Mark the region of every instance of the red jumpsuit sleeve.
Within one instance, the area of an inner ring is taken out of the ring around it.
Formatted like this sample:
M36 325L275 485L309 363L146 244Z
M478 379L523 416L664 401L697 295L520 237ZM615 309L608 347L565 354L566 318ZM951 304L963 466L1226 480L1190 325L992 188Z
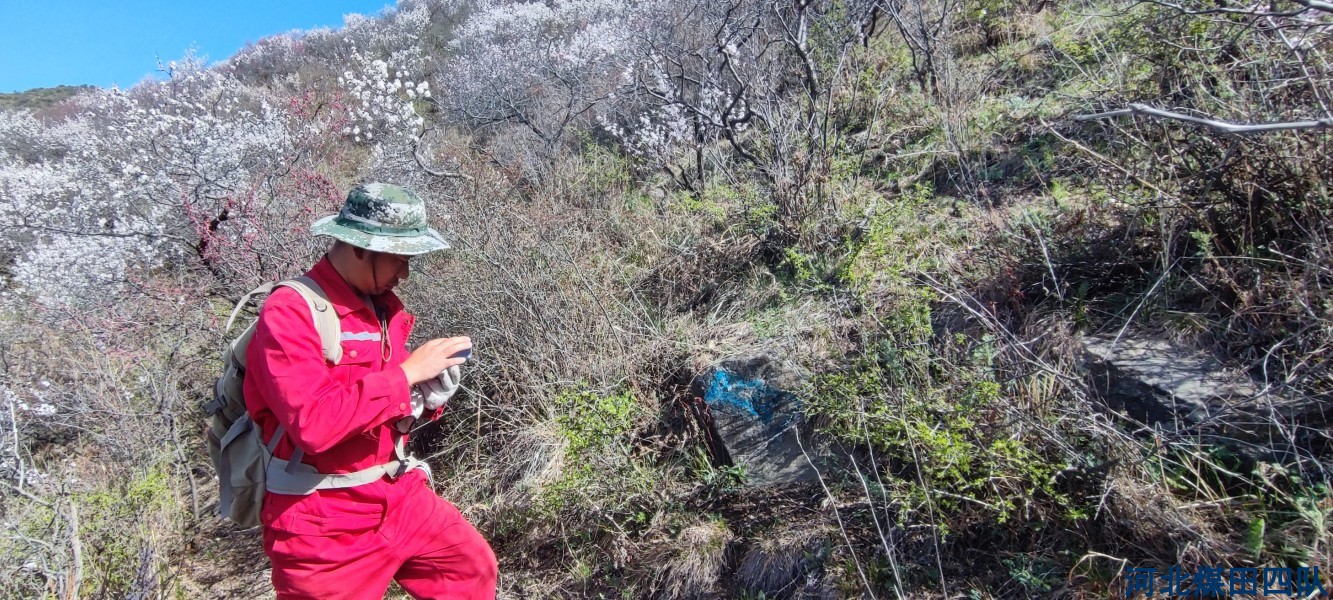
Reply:
M334 379L323 356L322 345L307 303L294 290L281 289L272 295L261 311L255 332L247 351L247 378L255 378L261 393L279 423L284 426L293 444L310 454L325 452L347 439L390 421L410 414L409 387L403 370L394 364L379 372L371 373L348 385Z

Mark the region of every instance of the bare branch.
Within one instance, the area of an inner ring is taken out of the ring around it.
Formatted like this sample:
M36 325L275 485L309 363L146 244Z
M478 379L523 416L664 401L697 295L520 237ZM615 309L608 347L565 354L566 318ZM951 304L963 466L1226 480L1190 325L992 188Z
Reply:
M35 231L42 231L75 236L97 238L130 238L135 237L168 239L190 245L190 241L180 236L162 232L129 231L125 232L101 231L90 231L82 229L72 229L48 225L37 224L30 221L27 215L22 215L21 222L12 224L6 223L0 223L0 230L9 229L25 229Z
M436 177L460 179L471 181L471 177L460 173L456 173L431 167L427 164L420 151L423 139L430 129L426 129L414 141L412 154L415 161L420 168L427 173Z
M27 491L16 486L4 480L0 480L0 484L23 496L33 502L45 507L50 508L51 504Z
M1298 60L1299 65L1312 92L1319 103L1325 117L1333 117L1333 112L1330 111L1329 106L1321 92L1320 87L1310 70L1310 62L1307 51L1301 45L1293 41L1275 19L1270 17L1266 19L1283 42Z
M1291 0L1291 1L1311 9L1318 10L1326 12L1333 13L1333 3L1325 2L1317 0Z
M1181 121L1203 126L1217 133L1240 135L1288 130L1305 130L1333 128L1333 118L1305 121L1282 122L1261 124L1237 124L1213 119L1201 118L1154 108L1141 104L1133 103L1122 109L1087 115L1074 116L1075 121L1092 121L1134 114Z
M72 563L69 578L69 592L68 599L77 600L83 577L82 554L81 540L79 534L78 502L71 497L70 504L70 518L69 523L71 539L71 555Z
M1176 10L1184 14L1195 15L1222 14L1230 14L1263 17L1292 17L1300 15L1310 10L1315 10L1333 13L1333 4L1317 0L1288 0L1303 7L1302 8L1285 11L1262 9L1263 4L1256 4L1246 8L1217 7L1207 8L1190 8L1180 4L1158 0L1142 0L1142 3L1158 5Z

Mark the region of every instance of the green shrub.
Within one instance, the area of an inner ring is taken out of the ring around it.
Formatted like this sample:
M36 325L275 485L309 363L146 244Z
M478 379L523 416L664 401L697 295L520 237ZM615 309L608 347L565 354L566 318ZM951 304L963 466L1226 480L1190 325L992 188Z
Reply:
M565 444L562 470L559 479L544 486L539 497L539 506L546 514L569 516L589 512L622 520L631 527L642 518L640 509L647 499L639 496L647 494L662 478L655 468L632 453L634 432L645 415L643 408L632 392L625 391L603 394L579 387L559 394L554 403L559 434Z
M126 479L109 482L108 487L76 496L80 509L79 531L84 548L85 577L84 590L102 597L127 597L156 591L173 549L164 544L179 531L182 515L166 468L157 466Z
M1046 456L1040 441L1013 428L999 416L1012 401L996 378L997 358L992 338L972 339L964 335L936 336L931 323L931 305L924 296L909 299L900 297L892 312L881 320L882 338L845 368L813 379L808 409L834 436L877 453L886 487L901 500L901 519L923 506L936 513L932 518L946 532L951 518L964 511L975 512L978 508L996 523L1003 523L1017 515L1028 516L1033 506L1046 501L1062 507L1075 507L1068 497L1054 488L1054 474L1068 465ZM1073 509L1060 517L1078 515Z

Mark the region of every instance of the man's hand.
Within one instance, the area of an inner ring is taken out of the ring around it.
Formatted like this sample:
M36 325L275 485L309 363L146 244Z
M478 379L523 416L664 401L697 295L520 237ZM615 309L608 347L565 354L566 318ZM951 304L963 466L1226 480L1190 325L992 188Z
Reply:
M401 365L410 386L436 377L448 368L465 363L467 357L458 355L470 352L472 343L468 336L432 339L415 350Z

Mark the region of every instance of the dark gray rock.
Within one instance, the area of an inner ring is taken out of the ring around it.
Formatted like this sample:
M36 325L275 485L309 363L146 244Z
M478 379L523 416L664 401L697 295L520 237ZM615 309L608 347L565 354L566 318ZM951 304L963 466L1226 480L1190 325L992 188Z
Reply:
M801 404L797 394L806 376L797 369L784 364L768 354L727 359L695 380L693 389L706 403L719 452L718 462L745 467L747 485L755 486L816 480L816 472L802 447L813 455L814 450L807 433L800 426L802 422Z
M1091 336L1083 339L1084 366L1093 390L1108 408L1160 431L1189 435L1202 434L1260 460L1273 459L1272 452L1283 454L1296 448L1284 448L1282 441L1291 436L1282 432L1278 425L1320 426L1327 423L1321 403L1317 397L1262 386L1235 365L1228 365L1201 351L1159 338L1125 335L1118 340L1108 336ZM1256 449L1262 449L1263 456L1255 455Z
M1225 412L1229 404L1248 401L1259 392L1251 381L1239 373L1227 370L1220 362L1199 352L1186 349L1166 340L1127 337L1117 340L1110 337L1088 337L1083 340L1087 366L1095 388L1109 407L1146 423L1167 424L1172 428L1193 426Z

